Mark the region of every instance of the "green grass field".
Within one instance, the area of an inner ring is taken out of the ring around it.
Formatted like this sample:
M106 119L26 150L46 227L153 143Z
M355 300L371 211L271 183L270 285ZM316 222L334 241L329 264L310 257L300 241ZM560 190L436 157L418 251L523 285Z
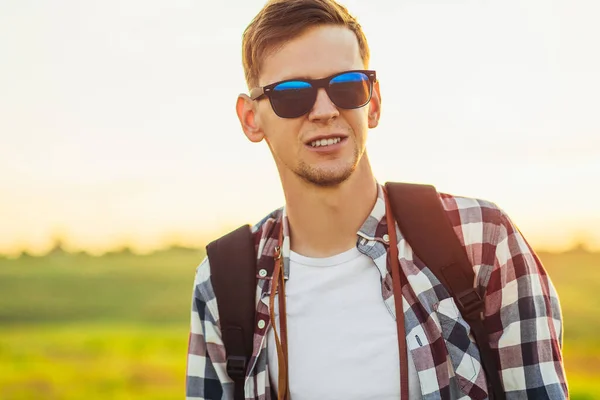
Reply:
M190 299L195 268L204 256L200 251L177 249L144 256L128 254L112 254L99 257L58 253L44 257L22 257L18 259L0 259L0 400L46 399L59 400L88 399L134 399L157 400L183 398ZM541 258L549 271L561 297L565 322L564 354L572 399L600 399L600 311L600 254L571 252L561 254L541 253Z

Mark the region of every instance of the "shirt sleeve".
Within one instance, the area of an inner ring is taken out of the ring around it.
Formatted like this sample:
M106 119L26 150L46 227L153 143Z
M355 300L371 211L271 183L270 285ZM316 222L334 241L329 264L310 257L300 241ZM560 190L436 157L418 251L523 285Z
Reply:
M501 378L508 399L534 398L539 399L568 399L568 393L562 355L562 319L558 296L553 285L542 264L523 236L505 213L501 213L497 234L494 264L486 290L486 299L485 324L490 334L490 347L497 352Z
M233 383L226 371L226 354L218 322L218 312L216 300L210 279L210 265L206 258L197 269L192 299L191 323L187 359L186 388L186 399L191 400L203 399L218 400L232 398L233 390Z

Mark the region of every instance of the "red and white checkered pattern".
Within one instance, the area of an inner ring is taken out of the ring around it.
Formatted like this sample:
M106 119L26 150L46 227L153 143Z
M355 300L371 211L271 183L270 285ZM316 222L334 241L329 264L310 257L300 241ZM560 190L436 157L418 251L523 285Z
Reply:
M476 274L475 286L485 300L485 325L490 335L490 346L495 351L507 399L567 399L568 394L561 354L562 340L562 318L557 294L541 263L522 235L504 212L492 203L440 193L440 198L457 235L464 247ZM423 399L487 399L487 385L480 361L480 355L469 329L448 292L426 266L415 255L396 225L398 237L399 263L409 282L402 288L407 343L418 373ZM218 308L210 279L209 260L204 260L198 267L194 286L186 388L187 399L233 399L233 383L226 374L225 351L220 333ZM274 250L282 223L284 231L283 255L285 278L289 279L289 259L290 243L288 223L284 208L275 211L254 227L258 258L257 263L256 316L253 354L247 374L245 389L246 399L271 399L266 346L266 334L271 325L268 306ZM357 249L372 258L382 277L382 296L391 316L396 318L390 273L386 264L387 246L382 236L387 232L383 192L380 186L378 199L371 213L357 235ZM259 276L261 268L270 272L266 276Z

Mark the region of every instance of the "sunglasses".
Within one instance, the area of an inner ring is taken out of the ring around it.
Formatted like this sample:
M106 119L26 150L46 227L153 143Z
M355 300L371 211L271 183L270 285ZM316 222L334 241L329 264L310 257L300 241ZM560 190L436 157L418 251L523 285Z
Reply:
M310 112L316 101L318 88L324 88L331 101L340 109L353 109L360 108L368 104L372 95L373 85L376 81L376 72L371 70L355 70L342 72L322 79L292 79L278 82L262 87L253 88L250 92L251 100L258 100L264 97L269 98L273 110L280 118L297 118Z

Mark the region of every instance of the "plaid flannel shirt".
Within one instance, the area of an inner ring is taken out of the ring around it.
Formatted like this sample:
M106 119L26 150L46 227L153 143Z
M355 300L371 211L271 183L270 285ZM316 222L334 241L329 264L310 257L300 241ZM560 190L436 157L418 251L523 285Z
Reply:
M476 273L475 286L485 300L484 324L489 333L490 346L497 358L507 399L567 399L568 393L562 359L562 318L557 294L541 263L522 235L504 212L492 203L476 199L440 194L440 199ZM407 346L416 366L423 399L487 399L488 390L479 352L467 324L460 314L453 298L435 276L414 254L396 225L400 266L409 281L402 289ZM206 258L197 269L193 295L187 371L186 399L233 399L234 385L226 371L226 355L220 332L218 308L211 283L209 262ZM274 249L278 244L279 229L283 223L284 239L282 247L285 280L290 278L289 261L290 245L289 230L285 208L273 212L253 228L257 251L257 275L255 328L252 355L246 375L245 399L271 399L266 335L271 326L268 299L270 292ZM386 267L387 241L383 192L379 185L377 202L357 235L357 249L372 258L381 275L382 300L393 317L395 312L391 273Z

